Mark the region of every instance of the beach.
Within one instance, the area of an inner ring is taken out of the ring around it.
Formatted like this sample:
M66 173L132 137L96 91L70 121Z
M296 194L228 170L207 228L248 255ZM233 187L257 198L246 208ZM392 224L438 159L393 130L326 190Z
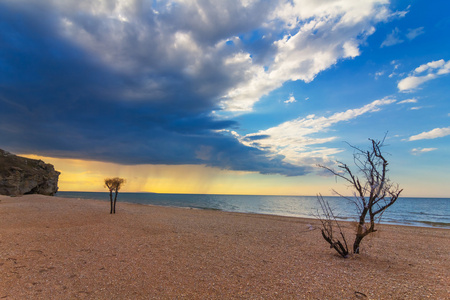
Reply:
M450 231L446 229L387 225L379 225L376 234L363 239L361 253L345 259L338 256L322 238L318 220L287 217L121 203L120 194L115 215L109 215L109 202L33 195L18 197L0 196L0 299L230 299L450 299ZM351 243L353 223L345 222L343 226Z

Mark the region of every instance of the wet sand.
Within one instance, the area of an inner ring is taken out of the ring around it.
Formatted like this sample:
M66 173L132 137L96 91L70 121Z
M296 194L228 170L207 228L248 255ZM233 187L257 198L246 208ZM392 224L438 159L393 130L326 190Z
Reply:
M118 203L115 215L109 215L109 202L27 195L15 198L0 195L0 299L260 299L450 299L450 230L418 227L379 225L377 234L363 240L361 254L343 260L322 239L317 220L260 215ZM350 234L353 229L352 223L343 223Z

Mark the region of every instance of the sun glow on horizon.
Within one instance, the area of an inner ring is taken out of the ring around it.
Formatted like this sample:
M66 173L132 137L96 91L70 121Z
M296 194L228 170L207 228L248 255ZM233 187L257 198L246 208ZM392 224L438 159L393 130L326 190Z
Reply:
M30 154L17 154L24 157L41 160L54 166L61 174L58 181L59 191L105 192L104 178L111 177L121 177L127 180L121 192L143 192L181 194L223 194L246 195L275 195L298 196L314 196L320 193L325 196L334 196L333 188L342 194L352 195L352 191L343 181L337 180L332 176L320 176L312 174L301 176L264 175L252 172L233 171L198 165L122 165L113 163L75 159L47 157ZM426 189L420 179L413 180L391 174L404 190L402 197L448 197L450 190L443 184L444 178L433 180L434 184ZM435 191L435 193L429 193L429 189Z
M107 177L120 177L125 178L126 182L122 190L124 192L184 193L189 194L231 194L254 195L315 195L320 187L303 177L287 177L276 175L263 175L252 172L235 171L225 170L199 165L121 165L113 163L75 159L46 157L30 154L21 154L20 156L42 160L47 163L54 165L55 169L61 172L58 185L60 191L74 191L101 192L105 191L103 180Z

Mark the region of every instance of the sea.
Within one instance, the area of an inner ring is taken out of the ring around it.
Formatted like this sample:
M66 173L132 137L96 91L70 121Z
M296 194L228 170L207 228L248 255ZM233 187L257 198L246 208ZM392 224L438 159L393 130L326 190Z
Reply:
M232 212L273 215L308 218L316 218L321 209L316 196L272 196L250 195L223 195L201 194L172 194L150 193L128 193L124 192L118 194L118 208L121 202L135 203L149 205L227 211ZM388 208L382 216L380 223L412 226L445 228L450 229L450 198L419 198L401 197L392 206ZM357 211L355 205L344 198L329 196L324 198L331 206L338 220L351 221L357 221ZM75 192L61 191L55 195L59 197L72 198L74 202L78 199L91 199L105 201L109 201L109 192Z

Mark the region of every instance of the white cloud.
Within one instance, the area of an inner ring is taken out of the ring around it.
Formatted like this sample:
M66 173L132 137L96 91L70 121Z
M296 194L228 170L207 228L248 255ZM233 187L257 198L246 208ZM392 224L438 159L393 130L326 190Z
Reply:
M360 52L358 47L358 43L353 40L352 41L348 41L344 43L343 47L344 51L344 57L347 58L353 58L360 55Z
M380 72L376 72L375 75L375 79L377 79L381 76L384 75L384 71L378 71Z
M402 43L405 41L400 38L400 30L397 28L395 28L386 38L382 43L380 47L383 48L383 47L387 47Z
M418 67L407 77L401 80L398 84L398 89L403 92L407 92L412 91L418 88L422 84L428 81L436 78L443 75L450 73L450 61L446 62L442 59L441 60L429 62Z
M401 65L398 61L394 60L390 63L392 67L393 65L393 70L389 76L387 77L392 78L393 76L397 76L399 74L396 71Z
M389 63L394 66L394 70L398 68L400 65L400 64L397 60L393 60Z
M398 88L400 91L404 91L404 92L413 90L415 89L422 84L426 82L435 78L436 78L436 74L428 74L424 76L410 76L401 80L398 84Z
M295 98L291 93L289 99L288 99L283 102L287 104L296 102L296 99Z
M421 27L413 29L408 29L408 33L405 35L402 34L398 27L394 28L390 34L388 34L384 41L382 43L380 47L380 48L387 47L403 43L405 39L401 38L404 36L410 41L416 38L416 37L425 33L424 28L425 27Z
M441 60L435 61L430 62L426 64L424 64L420 66L413 71L416 73L421 73L428 70L432 69L441 68L445 65L445 62L442 58Z
M307 82L313 81L317 74L335 64L340 59L357 57L360 53L359 46L366 38L374 32L373 25L390 17L386 6L386 2L381 0L363 1L353 1L347 0L322 2L305 0L297 0L295 1L284 1L275 9L273 14L266 22L266 26L272 28L279 33L287 32L283 38L273 39L273 59L264 61L265 65L258 65L254 60L246 66L245 78L240 83L228 90L222 99L223 106L229 110L251 110L252 106L262 96L282 86L283 82L300 80ZM276 27L281 21L282 27ZM273 37L277 37L274 31Z
M295 165L316 164L328 160L328 157L342 151L341 149L324 147L319 145L336 140L337 136L318 137L315 135L327 133L333 125L354 119L364 114L378 111L384 106L394 103L394 99L384 98L386 99L377 100L362 107L341 112L335 113L329 117L312 115L286 122L274 127L251 134L239 138L240 141L246 145L270 151L274 155L284 155L285 161ZM264 137L259 140L258 137Z
M433 139L443 137L450 135L450 127L445 127L447 128L436 128L430 131L421 133L417 135L411 136L409 139L409 141L413 141L425 139Z
M412 29L408 29L408 34L407 32L406 37L410 40L412 40L416 38L416 37L425 33L424 28L425 27L420 27L418 28Z
M413 98L410 99L407 99L397 102L397 104L414 103L417 103L418 101L417 99Z
M391 14L391 17L394 18L401 18L405 17L408 12L409 14L409 10L411 6L412 5L408 5L406 9L403 11L397 11Z
M414 155L420 155L420 154L429 152L437 150L437 148L415 148L411 150L411 153Z

